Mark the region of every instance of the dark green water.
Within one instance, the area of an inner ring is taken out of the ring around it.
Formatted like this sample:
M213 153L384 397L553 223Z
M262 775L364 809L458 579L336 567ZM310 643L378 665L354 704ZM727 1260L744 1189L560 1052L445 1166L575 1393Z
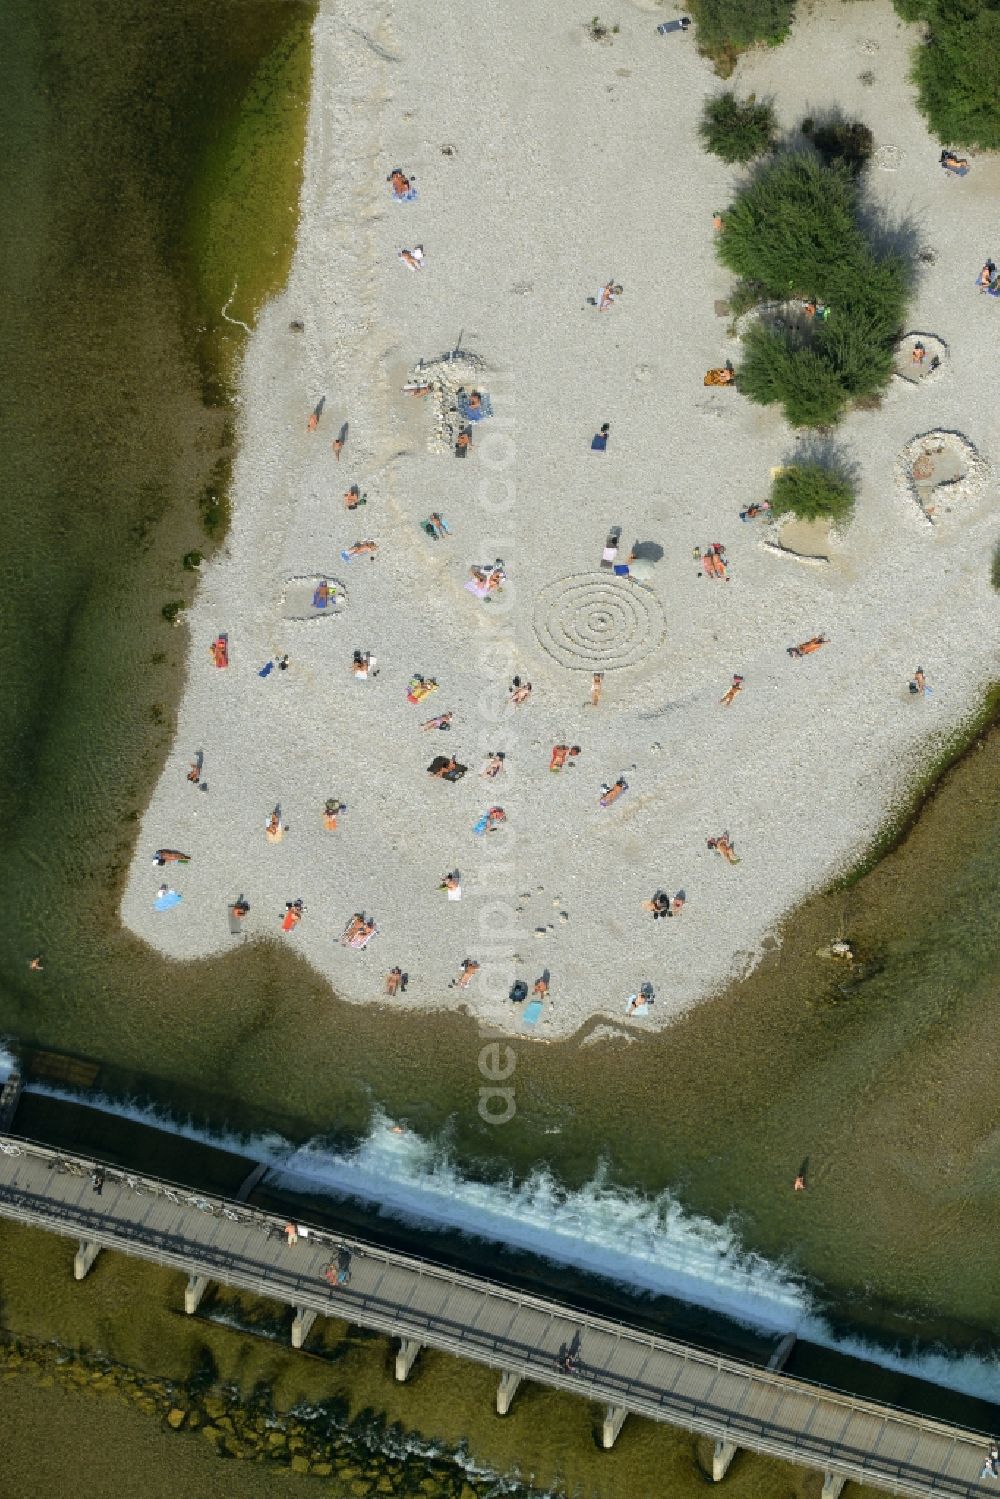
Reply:
M477 1115L480 1037L461 1016L394 1018L343 1006L289 952L247 950L211 964L167 965L122 932L116 920L118 891L141 809L169 743L182 674L183 636L160 612L194 587L182 556L208 547L203 514L227 462L226 379L234 349L218 311L238 278L235 314L249 320L287 246L301 137L309 8L292 0L122 0L84 7L61 0L10 0L0 10L2 174L0 351L8 382L0 417L6 524L0 621L0 824L5 848L0 870L0 1033L100 1060L102 1085L247 1130L273 1126L292 1136L363 1134L376 1102L430 1138L444 1133L468 1171L521 1177L544 1164L569 1188L588 1182L602 1161L611 1180L652 1194L671 1186L693 1211L737 1221L745 1244L793 1261L823 1283L836 1314L855 1327L946 1338L953 1347L987 1349L1000 1312L994 1241L1000 1193L1000 1107L982 1046L1000 1022L1000 923L994 898L1000 813L1000 737L988 736L938 793L904 846L851 891L813 899L787 928L781 945L750 979L643 1047L518 1046L515 1120L498 1131ZM850 973L815 954L843 934L864 960ZM811 1191L793 1196L789 1181L808 1155ZM45 974L29 974L27 959L44 951Z

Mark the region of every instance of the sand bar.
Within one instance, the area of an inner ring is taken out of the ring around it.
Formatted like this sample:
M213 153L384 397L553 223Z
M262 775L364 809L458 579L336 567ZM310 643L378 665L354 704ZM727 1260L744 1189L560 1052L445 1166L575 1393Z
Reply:
M731 284L715 261L710 220L739 179L696 144L701 101L721 86L687 35L656 36L661 9L623 5L613 46L590 40L585 13L490 0L460 20L423 7L322 2L316 27L299 242L287 291L263 311L245 354L231 532L189 610L190 660L175 745L144 818L121 913L127 926L173 959L205 957L231 946L227 906L245 894L244 939L291 942L346 1000L408 1007L465 1005L491 1026L524 1031L507 988L551 974L537 1036L567 1034L597 1012L632 1030L659 1026L754 963L783 915L862 851L939 739L968 715L995 669L999 609L990 585L1000 421L981 384L994 356L1000 305L975 289L1000 198L1000 166L984 159L961 181L942 172L905 78L914 36L885 3L821 4L801 16L787 45L744 58L735 85L773 97L784 126L832 105L868 121L880 149L867 188L885 221L911 214L927 252L909 324L945 341L949 359L934 382L894 381L879 411L851 414L836 437L861 472L856 519L830 541L827 567L805 567L767 550L775 532L738 518L797 444L778 414L701 383L706 369L740 353L717 310ZM962 431L990 470L974 499L927 520L894 475L900 454L917 433ZM442 448L434 403L401 393L416 367L459 343L495 414L477 425L465 460ZM610 527L664 549L647 582L615 578L599 566ZM503 557L509 583L489 602L466 591L469 566ZM640 905L658 888L687 895L678 918L653 922ZM374 917L378 934L359 952L338 941L354 911ZM693 549L724 543L730 581L703 578ZM339 584L336 618L320 618L306 594L322 578ZM398 164L416 180L416 202L392 202L385 176ZM429 777L425 766L444 753L471 767L456 785ZM655 987L655 1007L626 1021L625 1002L644 979ZM405 698L413 673L437 678L439 689L420 707ZM586 302L611 277L625 289L608 314ZM384 998L385 974L398 964L411 974L407 994ZM476 773L490 750L505 751L505 773L491 784ZM341 552L367 536L378 540L378 559L344 561ZM379 673L362 682L350 670L354 650L373 652ZM186 865L152 869L153 850L166 846L192 855ZM466 956L484 965L466 991L448 988ZM573 767L548 772L556 743L582 746ZM823 632L831 644L797 661L785 647ZM151 902L167 875L184 900L162 913ZM229 669L213 668L208 645L220 631L229 636ZM472 827L496 803L507 822L484 839ZM732 866L706 845L726 829L741 861ZM294 932L281 933L285 903L301 897L306 913ZM514 672L534 687L523 707L506 702ZM918 700L906 688L918 663L935 690ZM348 803L335 832L323 826L327 798ZM622 775L629 791L604 808L600 789ZM452 730L420 732L421 720L451 710ZM589 707L590 671L605 668L602 703ZM461 871L461 901L437 889L450 869ZM286 834L269 843L264 823L278 804ZM451 534L433 541L420 526L435 511ZM736 671L746 686L729 709L718 703ZM201 749L207 794L184 778ZM397 252L420 244L425 267L411 272ZM341 495L356 482L369 499L349 513ZM601 422L612 424L607 453L590 451ZM257 673L287 652L288 670ZM330 443L349 424L339 463ZM305 422L325 397L316 433Z

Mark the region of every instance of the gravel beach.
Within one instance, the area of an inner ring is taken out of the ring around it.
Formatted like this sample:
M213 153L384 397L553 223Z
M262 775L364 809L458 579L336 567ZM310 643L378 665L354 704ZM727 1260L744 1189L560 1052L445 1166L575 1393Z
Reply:
M291 942L347 1001L405 1007L465 1006L491 1028L526 1033L509 987L550 975L537 1037L569 1034L598 1013L629 1031L660 1026L753 965L793 906L861 854L937 747L973 710L996 669L998 599L990 584L1000 420L983 378L995 359L1000 304L974 285L982 261L999 251L1000 161L980 158L964 180L943 173L905 77L916 34L881 0L803 6L788 43L744 57L731 84L773 100L783 129L835 107L870 124L877 146L863 194L881 233L913 225L922 256L909 327L945 350L934 379L895 379L879 409L850 414L832 439L861 478L854 520L804 561L787 550L804 539L739 513L768 494L770 471L808 449L777 413L702 382L706 369L740 357L724 304L732 281L716 262L711 217L728 203L740 176L698 147L702 101L722 87L688 33L656 34L666 8L623 4L610 45L591 38L586 11L489 0L474 11L322 0L314 32L313 80L297 251L287 290L261 312L242 365L232 527L184 619L191 643L176 740L143 822L121 910L126 927L175 960L207 957L243 940ZM902 456L915 436L964 433L978 461L921 509ZM599 567L609 528L663 553L643 582ZM467 456L453 456L458 385L488 393L494 414L474 424ZM503 558L507 584L486 600L465 589L470 567ZM729 559L727 582L703 576L694 552L721 541ZM659 889L687 897L673 920L653 920L641 905ZM362 952L339 943L356 911L379 928ZM398 165L414 181L416 201L394 202L386 176ZM644 980L655 988L655 1008L628 1018L625 1003ZM439 754L469 767L457 784L426 773ZM335 607L313 610L311 593L323 578L336 587ZM605 313L588 302L611 279L624 290ZM397 964L410 975L407 992L385 996L385 976ZM725 829L740 861L732 866L706 844ZM582 749L557 775L547 768L556 744ZM439 684L419 705L406 699L416 673ZM822 632L829 644L801 660L786 649ZM466 957L482 965L466 989L448 988ZM152 868L157 848L183 850L191 863ZM294 931L281 931L286 903L302 899L305 914ZM184 898L171 910L152 909L164 880ZM483 837L473 826L494 805L507 821ZM378 674L355 678L353 652L372 652ZM241 894L250 908L231 935L226 909ZM375 560L341 554L368 537L379 543ZM229 668L214 667L210 643L228 636ZM495 781L478 774L490 751L506 756ZM347 803L334 831L323 825L327 799ZM515 674L533 688L520 707L507 700ZM629 789L604 808L601 789L622 776ZM420 525L438 512L450 534L433 540ZM264 824L279 805L284 837L269 842ZM450 870L460 871L460 901L438 888ZM356 483L368 503L350 512L341 496ZM412 271L397 253L420 245L425 264ZM745 683L730 707L719 705L736 672ZM612 429L606 453L590 450L602 422ZM185 777L199 751L206 792ZM592 672L604 671L600 704L590 705ZM920 665L931 695L907 690ZM448 732L419 726L450 711Z

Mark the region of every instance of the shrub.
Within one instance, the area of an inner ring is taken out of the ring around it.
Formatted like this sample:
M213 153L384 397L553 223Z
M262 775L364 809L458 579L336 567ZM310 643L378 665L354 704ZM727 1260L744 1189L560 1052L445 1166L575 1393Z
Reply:
M806 118L802 123L802 132L809 138L825 166L845 166L854 176L858 176L870 160L874 149L874 137L869 127L860 121L848 121L833 119L818 124Z
M795 0L692 0L691 11L696 23L699 49L716 61L718 71L726 75L732 71L738 53L759 42L774 46L779 44L787 37L794 14Z
M753 94L745 101L741 101L729 90L706 101L699 130L706 149L727 163L744 163L769 152L773 143L775 128L774 112L770 103L757 103Z
M737 388L752 401L764 405L778 403L783 406L787 420L794 427L823 427L833 425L840 416L847 399L844 389L834 370L814 349L791 341L782 334L757 323L749 331L744 343L744 356L737 374Z
M762 169L727 211L716 243L721 262L742 278L738 286L759 286L763 300L815 299L829 307L829 318L818 317L804 330L756 325L747 335L737 383L749 398L763 404L780 401L794 426L829 425L837 420L847 402L872 395L884 386L892 372L894 345L901 329L910 283L910 264L899 254L876 255L858 221L857 184L844 165L826 166L809 152L783 157Z
M918 102L936 136L945 144L991 150L1000 150L1000 10L979 0L968 0L960 7L946 6L943 0L897 0L897 7L906 19L924 19L928 25L927 40L917 48L911 77L917 86Z
M772 512L776 515L792 513L799 519L809 521L818 520L843 521L850 515L855 501L855 490L850 480L820 464L807 463L787 466L774 477L770 499Z

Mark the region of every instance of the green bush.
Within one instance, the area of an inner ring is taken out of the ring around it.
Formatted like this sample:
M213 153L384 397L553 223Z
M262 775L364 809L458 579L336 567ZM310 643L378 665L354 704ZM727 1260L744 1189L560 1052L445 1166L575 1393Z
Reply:
M773 46L779 44L787 37L794 14L795 0L692 0L691 11L696 23L699 49L716 61L718 71L725 76L732 72L738 53L759 42Z
M752 401L764 405L778 403L783 406L787 420L794 427L826 427L834 424L842 412L846 399L843 387L830 365L813 349L761 324L755 324L750 329L744 343L744 356L737 374L737 388Z
M807 521L820 520L841 521L850 516L855 500L855 489L850 479L819 464L808 463L789 466L777 474L773 482L770 500L772 513L776 516L792 512L799 519Z
M855 176L859 175L871 158L874 148L874 138L871 129L861 121L828 120L817 125L813 120L807 119L802 122L801 130L810 140L824 164L828 166L843 165Z
M937 138L944 144L991 150L1000 150L1000 11L991 0L963 0L958 7L941 0L895 0L896 8L906 21L924 20L929 30L925 41L916 50L912 75L918 94L918 102Z
M730 91L726 91L706 101L699 130L706 149L728 163L744 163L765 154L772 148L775 131L774 111L770 103L757 103L754 94L742 102Z
M761 289L761 300L781 301L813 298L828 307L830 313L798 328L757 325L749 330L738 375L738 387L756 403L782 403L787 419L795 426L831 425L850 401L870 397L884 386L891 375L894 344L901 331L910 284L910 264L899 254L876 255L859 223L857 183L844 166L826 166L809 152L782 157L760 171L726 212L716 245L721 262L741 278L734 295L747 285Z

